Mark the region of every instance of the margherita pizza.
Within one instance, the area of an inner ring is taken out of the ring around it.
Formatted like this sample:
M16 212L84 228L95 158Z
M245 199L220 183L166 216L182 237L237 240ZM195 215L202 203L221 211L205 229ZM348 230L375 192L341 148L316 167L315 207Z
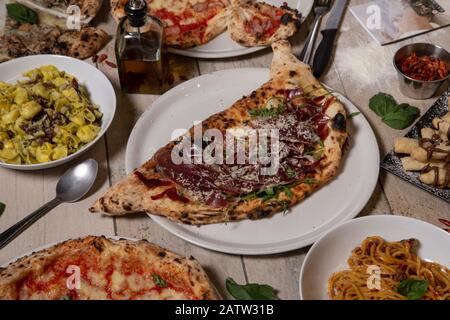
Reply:
M301 17L297 10L290 9L286 4L279 8L262 2L253 3L248 2L237 6L233 7L228 26L228 31L232 39L242 45L247 46L258 46L269 45L279 40L287 39L295 33L300 26L301 22Z
M265 169L268 165L266 161L234 161L239 158L238 149L228 152L215 148L217 141L205 136L201 142L194 143L191 150L179 149L187 137L195 137L194 126L183 136L160 149L151 159L107 191L89 210L112 215L121 215L133 212L146 212L167 217L172 220L188 224L207 224L248 219L257 219L269 217L294 205L332 179L338 172L347 135L346 124L346 112L343 106L313 75L309 66L301 62L292 54L289 42L283 40L273 44L274 56L271 69L271 79L259 88L236 102L229 108L210 117L201 123L202 133L211 129L228 137L227 133L245 138L245 132L277 132L279 143L273 150L271 146L266 154L276 154L278 165L276 171L269 175ZM174 161L174 157L186 155L189 160L210 146L227 161L220 162ZM243 144L243 155L251 154L246 139Z
M204 44L225 30L229 13L229 0L146 0L148 4L148 9L149 13L160 18L164 24L165 28L165 42L168 46L182 48L187 48L198 45ZM125 16L125 6L129 0L111 0L112 16L118 21Z
M147 0L149 13L158 17L162 20L165 27L165 42L169 47L187 48L206 43L228 28L232 39L245 46L254 46L269 45L278 40L287 39L297 30L300 24L300 14L295 10L291 9L285 4L280 8L261 2L255 3L238 0ZM129 0L111 0L112 16L118 21L125 16L125 6Z
M162 248L144 241L112 240L102 237L89 236L85 238L67 241L17 260L4 268L0 268L0 299L147 299L217 299L218 297L201 266L192 258L181 257Z

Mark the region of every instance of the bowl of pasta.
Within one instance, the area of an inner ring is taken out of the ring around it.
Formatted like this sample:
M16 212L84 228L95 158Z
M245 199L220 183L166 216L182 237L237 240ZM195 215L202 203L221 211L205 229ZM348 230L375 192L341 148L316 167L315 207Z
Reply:
M312 246L303 263L299 281L300 297L305 300L450 300L450 237L450 233L433 225L420 220L401 216L385 215L376 215L355 219L339 225L321 238Z
M112 122L116 107L116 98L114 90L110 82L103 73L88 63L69 57L53 55L37 55L19 58L0 64L0 166L13 169L24 170L36 170L54 167L67 162L82 154L95 144L104 134Z

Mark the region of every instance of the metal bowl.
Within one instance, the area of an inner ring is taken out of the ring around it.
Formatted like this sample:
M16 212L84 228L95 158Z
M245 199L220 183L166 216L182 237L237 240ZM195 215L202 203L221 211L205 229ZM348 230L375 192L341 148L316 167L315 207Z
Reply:
M399 65L401 61L409 56L413 53L415 53L419 56L429 56L440 59L446 63L448 68L450 68L450 53L444 49L436 45L427 43L417 43L413 44L407 45L398 50L394 56L393 62L394 66L397 71L400 84L400 91L405 95L411 98L419 100L429 99L429 98L433 97L439 88L450 76L450 74L445 78L439 80L429 81L423 81L414 79L406 75L400 70Z

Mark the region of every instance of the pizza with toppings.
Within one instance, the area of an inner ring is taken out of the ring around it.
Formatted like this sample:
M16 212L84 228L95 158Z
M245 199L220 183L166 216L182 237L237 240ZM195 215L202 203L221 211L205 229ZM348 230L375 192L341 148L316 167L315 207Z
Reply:
M160 18L165 26L165 42L169 47L188 48L206 43L228 28L232 39L245 46L253 46L268 45L277 40L286 39L294 34L300 26L300 14L295 10L291 9L285 4L280 8L261 2L255 3L239 0L172 0L168 1L158 0L147 0L149 13ZM117 22L125 15L125 6L129 0L111 0L112 14Z
M161 19L165 27L165 41L168 46L180 48L188 48L206 43L226 29L227 21L227 16L230 14L228 9L230 5L229 0L147 0L149 14L155 15ZM125 16L125 6L129 0L111 0L111 8L112 16L118 21Z
M162 248L144 241L118 240L113 240L102 237L88 236L88 237L64 242L22 258L10 264L5 268L0 268L0 299L14 300L47 299L83 300L90 299L165 299L217 299L218 297L206 274L198 263L192 258L181 257Z
M269 45L276 41L288 38L294 34L300 26L301 22L301 16L298 11L290 8L285 4L279 8L266 3L260 2L254 3L249 2L233 7L228 26L228 30L232 39L242 45L247 46L256 46Z
M238 136L238 132L257 130L278 132L279 143L277 148L278 170L269 175L265 171L267 164L262 161L239 163L231 160L239 158L237 151L222 153L227 162L183 162L173 161L173 155L180 154L179 147L187 136L195 136L194 126L185 135L163 147L148 161L110 189L90 208L90 212L100 212L110 215L122 215L134 212L145 212L166 217L174 221L198 225L269 217L276 213L285 211L331 180L338 172L347 135L346 124L346 112L343 105L312 75L310 67L297 59L292 53L289 42L283 40L272 45L274 56L271 69L271 79L259 88L236 102L229 108L210 117L201 123L203 133L210 129L216 130L225 136L229 132ZM194 157L198 150L208 148L215 141L206 137L200 142L194 143L191 150L181 153ZM244 154L250 153L244 146Z

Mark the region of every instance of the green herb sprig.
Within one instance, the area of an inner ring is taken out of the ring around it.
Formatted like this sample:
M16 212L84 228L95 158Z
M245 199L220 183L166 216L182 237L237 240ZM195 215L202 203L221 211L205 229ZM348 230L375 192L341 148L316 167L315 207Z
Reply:
M24 23L37 24L38 22L38 16L36 12L29 8L21 4L17 3L8 3L10 4L6 4L7 13L10 18L20 23Z
M284 102L281 98L275 97L271 97L266 103L264 107L260 109L251 109L250 108L249 113L251 117L260 117L262 118L275 117L285 112L286 107Z
M153 281L154 281L157 286L161 288L165 288L167 287L167 283L163 278L156 274L152 274Z
M351 119L361 114L361 112L352 112L354 113L350 113L348 116L349 119Z
M381 117L383 122L392 128L400 130L404 129L410 126L416 119L420 114L420 110L417 108L406 103L403 103L398 105L394 98L390 95L385 93L379 93L371 98L369 102L369 106L371 110Z
M422 298L425 294L428 288L429 281L425 280L411 279L407 279L402 281L401 281L398 287L397 288L397 292L406 297L410 300L418 300Z

